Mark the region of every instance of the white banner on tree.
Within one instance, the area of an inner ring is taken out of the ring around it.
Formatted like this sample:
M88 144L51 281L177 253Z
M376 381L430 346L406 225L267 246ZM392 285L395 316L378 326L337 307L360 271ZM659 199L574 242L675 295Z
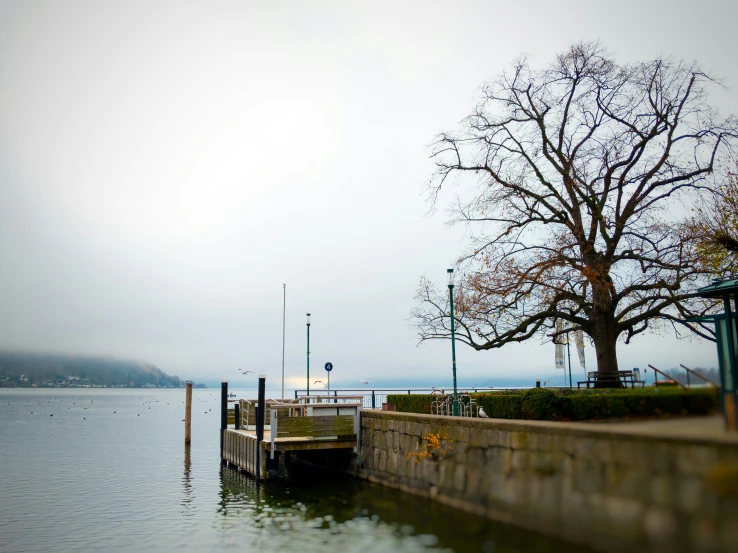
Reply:
M585 357L584 346L583 331L579 330L574 333L575 342L577 349L580 365L582 368L586 369Z
M557 342L555 352L555 359L556 369L565 369L564 354L564 345Z
M556 369L565 369L564 351L564 347L565 339L563 335L560 335L554 338L555 348L555 363ZM560 332L563 327L563 321L559 320L556 325L556 332Z

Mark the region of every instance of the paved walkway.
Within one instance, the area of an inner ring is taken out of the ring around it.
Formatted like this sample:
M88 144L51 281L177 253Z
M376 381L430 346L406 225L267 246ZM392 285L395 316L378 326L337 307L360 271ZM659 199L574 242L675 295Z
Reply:
M721 415L711 416L674 418L655 420L606 422L602 423L597 422L589 423L601 428L620 433L678 438L705 438L738 443L738 432L728 432L725 428L724 420Z

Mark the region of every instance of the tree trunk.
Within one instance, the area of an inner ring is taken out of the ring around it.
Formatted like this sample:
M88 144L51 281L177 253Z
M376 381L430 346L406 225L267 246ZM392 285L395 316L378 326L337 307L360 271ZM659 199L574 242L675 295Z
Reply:
M616 351L617 339L618 335L614 318L605 316L601 316L593 321L593 328L592 337L596 350L598 379L595 384L595 388L620 388L622 385L618 377L618 367Z
M597 274L606 276L597 279L592 282L593 308L590 315L591 327L591 336L595 345L597 361L597 380L595 384L595 388L618 388L623 387L618 377L618 367L616 351L616 347L619 331L615 316L616 307L612 298L612 282L608 274L607 268L595 265Z

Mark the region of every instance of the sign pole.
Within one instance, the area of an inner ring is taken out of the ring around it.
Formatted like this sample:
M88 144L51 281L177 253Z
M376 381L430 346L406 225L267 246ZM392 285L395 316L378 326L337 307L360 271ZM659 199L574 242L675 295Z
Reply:
M327 373L327 378L328 384L327 388L328 392L328 395L330 395L330 374L333 368L333 366L331 362L327 362L325 365L325 369Z

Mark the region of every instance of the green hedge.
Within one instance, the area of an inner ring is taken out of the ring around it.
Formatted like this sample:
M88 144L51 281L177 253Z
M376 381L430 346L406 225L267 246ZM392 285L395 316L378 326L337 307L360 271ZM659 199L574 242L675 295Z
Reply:
M666 389L653 388L618 390L557 390L537 388L523 391L506 391L471 394L490 418L571 421L613 418L644 417L667 415L699 415L711 413L719 408L719 396L715 389L686 390L670 388ZM388 395L387 401L395 405L398 412L430 413L434 395L401 395Z
M418 394L398 394L396 395L387 395L387 403L394 404L396 407L397 411L412 413L420 413L431 414L431 403L435 400L434 396Z

